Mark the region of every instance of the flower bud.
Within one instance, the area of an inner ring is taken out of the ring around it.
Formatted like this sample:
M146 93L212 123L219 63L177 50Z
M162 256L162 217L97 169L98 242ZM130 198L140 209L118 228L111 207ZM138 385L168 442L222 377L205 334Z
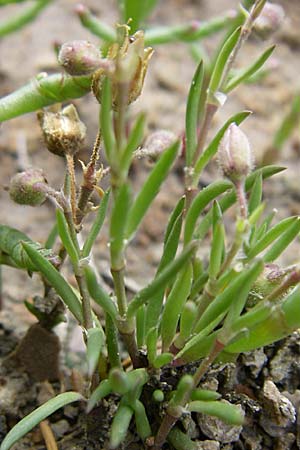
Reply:
M63 109L61 112L55 113L49 111L47 112L42 111L38 113L38 117L42 130L46 145L49 151L59 156L63 156L67 154L74 155L79 150L83 143L86 135L86 128L83 122L80 121L78 114L73 104L71 104Z
M68 42L64 43L61 47L58 56L58 61L63 67L67 73L73 76L89 75L97 70L101 65L103 60L102 59L101 53L98 48L88 41L82 40L75 40Z
M280 5L271 3L272 2L266 2L259 16L255 21L254 25L254 29L261 38L266 39L272 35L276 31L277 31L284 19L285 15L284 9Z
M42 170L37 168L30 168L25 171L17 174L12 178L10 182L9 193L12 200L19 204L23 205L38 206L42 204L46 200L46 195L43 189L38 185L47 183L46 179Z
M151 161L155 162L165 150L169 148L178 138L174 133L166 130L158 130L149 135L144 144L142 148L138 149L135 153L136 158L148 157Z
M253 157L249 142L246 136L234 122L228 128L220 142L218 151L219 163L224 175L233 182L236 182L244 179L251 171L253 167Z

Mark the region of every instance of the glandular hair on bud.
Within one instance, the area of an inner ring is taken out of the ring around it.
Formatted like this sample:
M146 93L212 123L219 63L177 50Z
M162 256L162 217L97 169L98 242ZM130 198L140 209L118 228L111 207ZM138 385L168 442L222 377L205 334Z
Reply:
M88 75L94 72L100 68L103 60L100 50L94 45L88 41L84 40L76 40L64 43L61 47L58 56L58 61L60 65L64 68L67 73L73 76L77 76Z
M253 162L253 156L248 139L247 137L235 123L232 123L226 131L219 145L218 154L218 161L225 177L229 178L232 182L236 182L242 180L252 171L254 163Z
M272 34L278 30L284 20L285 14L284 10L281 5L275 4L270 2L266 2L260 14L256 20L255 19L254 28L255 32L262 38L265 39L269 38Z
M55 113L49 111L45 112L44 111L38 112L38 118L42 130L45 143L49 151L59 156L64 156L68 154L74 155L82 147L86 134L86 127L79 117L75 107L71 104L64 108L61 112Z
M39 206L45 201L46 197L45 191L42 189L41 185L46 184L47 182L44 174L42 169L36 168L30 168L25 171L17 174L11 179L9 189L9 193L12 200L17 203L22 205Z

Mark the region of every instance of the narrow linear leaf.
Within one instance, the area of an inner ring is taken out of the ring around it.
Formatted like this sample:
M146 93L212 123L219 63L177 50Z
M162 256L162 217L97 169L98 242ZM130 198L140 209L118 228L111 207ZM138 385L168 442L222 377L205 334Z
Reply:
M110 244L111 262L112 268L117 270L121 267L122 263L122 251L124 247L124 243L127 223L129 219L129 215L131 200L131 190L129 184L124 184L117 193L111 215L110 230Z
M171 363L174 358L174 355L171 353L165 352L157 356L156 357L153 362L153 367L156 369L158 369Z
M91 229L84 244L82 251L82 256L83 258L88 257L91 251L96 239L99 234L105 219L109 200L110 190L107 190L104 195L102 199L98 210L97 215L94 221Z
M227 84L224 90L225 93L229 93L231 91L240 84L246 81L258 71L264 64L269 58L273 52L276 46L274 45L273 45L264 52L251 66L244 70L238 75L232 78Z
M175 336L181 312L190 292L192 281L192 266L189 261L182 269L177 278L167 298L161 320L161 332L163 347L163 351L167 351L171 343Z
M214 96L219 88L223 73L228 59L235 46L239 40L241 31L241 27L238 27L228 38L221 49L217 59L214 68L209 85L208 90L210 95Z
M219 144L225 133L230 124L235 123L239 125L248 117L252 114L251 111L243 111L236 114L231 117L218 132L205 150L203 151L195 165L194 178L196 180L198 180L201 173L205 167L209 162L216 154L218 150Z
M169 219L166 230L164 238L164 245L166 245L166 244L169 239L170 234L172 231L174 227L174 225L177 220L182 214L185 204L185 196L182 196L175 207Z
M110 383L108 379L104 379L99 385L92 393L91 397L89 398L86 410L87 414L93 409L95 405L99 402L105 397L111 393L111 387Z
M253 185L258 171L261 171L263 180L281 172L286 169L284 167L276 166L266 166L261 169L255 171L246 178L245 188L246 192L249 192ZM212 214L210 210L202 220L198 226L194 235L195 239L202 239L206 234L210 228L212 219ZM219 203L223 213L231 206L235 203L236 199L236 195L233 189L233 191L226 194L220 199Z
M180 237L182 225L183 217L182 218L182 211L173 224L172 230L168 234L168 229L167 232L168 236L167 241L165 241L163 252L156 274L156 276L169 264L174 260L178 248ZM154 296L151 301L147 306L146 315L146 332L152 327L156 325L160 316L161 312L164 295L164 288ZM171 216L171 221L173 221Z
M98 282L96 275L92 268L88 266L89 267L85 267L84 271L88 289L91 296L103 309L107 313L115 320L118 314L116 305L108 294L101 286Z
M284 118L279 128L275 134L273 141L273 147L278 150L281 150L284 144L291 135L293 131L299 123L300 119L300 96L298 93L295 97L292 103L291 109L288 113Z
M157 353L157 346L158 332L157 327L154 327L149 330L146 340L147 350L147 357L151 366L153 363L156 357Z
M206 309L197 323L195 328L195 332L198 333L212 322L215 318L219 316L231 307L235 310L235 304L238 310L241 302L244 302L254 282L262 271L264 266L263 261L258 260L249 268L245 270L234 279L225 290L214 299Z
M187 245L180 255L165 268L150 284L143 289L133 298L128 307L128 318L133 316L138 308L145 303L153 298L153 296L167 285L178 272L182 267L192 256L196 250L198 246L197 242L193 241Z
M198 126L198 119L199 103L203 80L204 69L203 68L203 62L201 61L197 68L192 81L190 88L187 102L186 113L185 125L186 131L185 135L186 155L186 166L189 167L192 163L195 150L196 150L198 134L197 130Z
M194 401L189 403L187 409L192 412L201 413L216 417L220 419L226 423L232 425L242 425L244 421L244 412L238 407L227 402L217 401L213 401L209 402L205 401Z
M114 157L115 151L116 142L114 133L113 129L112 114L112 100L111 85L110 80L106 77L103 82L102 87L101 103L100 118L100 125L101 131L103 138L106 156L109 162L113 167L114 161L111 159Z
M55 74L47 76L38 76L33 81L10 94L0 99L0 123L10 119L27 113L32 112L55 103L61 103L71 99L81 97L90 92L91 80L91 76L72 77L65 74Z
M54 224L54 225L50 231L46 241L45 244L45 248L48 249L52 249L55 243L55 241L58 235L57 224Z
M254 183L254 185L251 191L251 194L249 199L248 206L249 215L250 215L258 208L261 203L262 199L262 177L261 173L258 173Z
M204 389L196 389L192 392L191 396L191 400L196 401L196 400L205 401L214 401L220 399L221 395L218 392L210 390Z
M77 267L78 265L79 259L79 255L77 251L73 241L70 234L69 228L67 222L63 213L60 209L56 209L56 213L57 227L60 238L63 244L72 263L73 267Z
M175 142L170 148L165 151L153 168L133 204L130 210L125 235L127 239L131 238L137 229L140 223L158 192L170 169L176 157L179 146L179 142Z
M146 309L145 305L143 305L137 310L136 319L136 335L138 348L144 347L143 346L145 342L146 332Z
M296 238L300 231L300 217L297 217L294 224L287 230L283 233L263 257L264 261L269 263L272 262L278 258L292 241Z
M83 319L81 303L71 287L62 276L52 265L49 261L45 258L35 249L29 244L23 241L23 246L26 252L34 264L47 280L50 284L56 291L62 299L71 312L79 322L79 323L83 323Z
M206 206L213 200L221 194L232 187L232 183L230 181L223 180L217 181L211 184L196 195L190 207L186 216L184 235L184 243L186 244L192 240L195 227L198 219L201 213Z
M134 151L138 148L143 138L145 125L145 114L141 114L136 121L128 139L127 144L122 155L121 162L120 166L122 171L127 172L129 168L133 155Z
M35 19L38 15L52 0L37 0L35 2L20 13L12 18L7 20L0 23L0 38L8 35L19 30Z
M93 34L97 36L107 42L112 43L116 41L116 34L114 29L109 26L105 23L101 21L84 6L80 5L76 11L78 15L82 25L87 29Z
M104 333L102 328L95 327L87 330L87 350L88 372L88 376L92 376L97 366L101 350L104 343Z
M135 422L137 430L138 435L144 440L152 434L151 429L143 403L139 400L136 400L133 404L132 406L134 410L135 418Z
M1 443L0 450L8 450L21 438L25 435L43 420L59 409L67 405L76 401L85 400L80 393L74 392L65 392L51 399L39 407L31 413L25 417L12 428Z
M133 410L129 406L121 404L118 409L114 417L111 428L110 437L110 449L116 449L121 443L125 438L128 430L133 413Z
M252 259L264 250L271 244L279 237L293 226L297 220L297 217L293 216L293 217L286 218L274 226L264 234L262 238L247 252L247 258Z

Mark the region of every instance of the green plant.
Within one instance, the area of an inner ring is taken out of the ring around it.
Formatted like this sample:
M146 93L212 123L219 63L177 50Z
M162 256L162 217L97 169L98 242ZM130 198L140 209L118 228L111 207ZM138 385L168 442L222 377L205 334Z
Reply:
M5 21L0 22L0 37L3 37L19 30L34 20L40 13L52 0L38 0L33 4L26 8L20 13ZM8 5L14 3L21 3L26 0L0 0L0 7Z
M139 30L130 38L128 25L118 26L112 40L116 40L103 59L88 43L75 41L69 45L71 52L62 50L59 61L73 76L53 76L39 79L0 101L0 116L2 121L26 112L83 95L91 88L100 105L98 137L87 165L82 164L83 180L78 190L73 161L84 137L85 129L74 107L68 106L58 113L43 110L38 115L48 150L66 160L66 172L62 191L56 191L47 184L39 171L19 177L12 182L11 195L16 202L37 205L45 195L57 201L56 224L44 248L18 231L6 226L0 226L0 262L41 274L44 283L54 289L81 326L86 347L88 385L84 397L74 392L63 393L43 405L26 417L9 432L1 445L1 450L7 450L21 437L52 412L73 401L86 401L87 414L105 397L115 393L121 398L112 424L110 448L117 448L124 439L133 416L138 434L148 448L160 449L168 437L175 447L180 440L182 448L194 448L193 442L175 426L184 411L200 412L218 417L232 424L243 424L243 415L235 405L220 402L218 393L198 388L202 378L214 360L234 360L240 353L264 346L284 337L300 326L299 291L300 272L297 265L280 270L276 283L268 277L268 269L300 232L300 217L289 217L272 226L273 215L263 216L265 205L262 201L262 180L282 171L281 167L267 166L254 171L251 151L248 140L238 126L251 114L245 111L233 115L207 144L207 138L213 117L231 90L255 74L271 54L272 46L252 65L233 77L232 68L237 54L249 35L266 2L257 0L244 15L244 22L225 37L208 80L203 62L198 65L191 85L187 102L185 132L185 179L182 196L172 211L165 232L161 259L152 281L129 300L125 285L126 251L178 155L181 142L172 140L165 148L154 148L154 156L160 155L137 195L133 196L129 171L144 134L145 117L142 113L128 129L128 105L141 94L143 82L152 50L144 48L144 34ZM159 377L166 367L184 365L191 362L196 366L195 372L181 377L175 390L167 396L159 389L153 389L153 403L164 402L165 409L161 411L161 423L155 436L143 403L143 392L154 373ZM110 267L114 288L110 295L101 284L96 269L89 262L92 251L105 219L109 225ZM202 171L217 153L225 179L218 180L199 191L198 186ZM228 237L223 217L232 204L236 207L234 237ZM68 255L78 286L72 287L59 271ZM132 370L123 370L117 335L123 340L132 364ZM207 233L211 232L210 255L207 263L200 259L198 251ZM82 246L77 235L85 224L84 219L96 209L96 214ZM110 176L110 188L105 193L99 186L106 170ZM100 141L104 147L108 168L99 167ZM59 259L52 249L57 234L60 240ZM103 315L97 318L93 301L102 308ZM99 205L91 201L94 192L100 194ZM24 200L24 189L31 194ZM135 28L141 19L137 16Z

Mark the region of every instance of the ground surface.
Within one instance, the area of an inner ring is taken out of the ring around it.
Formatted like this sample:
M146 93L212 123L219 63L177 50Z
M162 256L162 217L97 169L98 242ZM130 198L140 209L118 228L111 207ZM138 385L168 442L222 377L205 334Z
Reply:
M273 58L274 68L262 84L241 87L229 99L214 121L215 129L219 128L230 114L245 109L250 109L255 114L242 126L249 136L259 164L272 141L272 137L295 94L300 91L300 4L298 0L281 0L287 15L283 28L277 33L274 39L278 45ZM37 209L13 205L4 189L10 178L19 168L29 164L45 169L49 183L57 187L61 185L63 170L62 161L45 150L34 113L2 124L0 138L0 222L20 229L42 243L53 224L54 210L50 202ZM36 21L17 34L11 35L0 41L0 96L4 95L24 84L38 72L46 71L50 73L58 70L52 47L53 40L64 42L68 40L87 38L97 44L97 39L81 27L73 12L76 2L68 0L55 0ZM149 131L164 128L180 134L184 127L185 99L195 66L187 48L184 44L173 44L156 48L147 77L143 97L133 106L133 115L140 110L147 111ZM156 202L155 209L150 212L134 245L133 251L128 251L128 282L134 289L145 284L153 272L160 255L160 244L168 212L182 191L180 171L170 177ZM279 218L292 214L299 214L300 206L299 172L300 168L299 151L300 141L296 134L276 160L289 169L274 181L266 182L267 209L277 208ZM155 23L180 23L194 19L204 20L238 5L236 0L164 0L151 20ZM26 273L4 268L3 273L3 297L6 314L12 314L18 330L24 330L33 318L24 311L23 299L41 291L38 278L29 279ZM86 159L97 132L97 104L90 95L76 102L80 115L88 128L88 140L81 159ZM105 21L113 25L117 20L115 1L85 0L85 4ZM253 37L238 60L238 65L246 64L258 55L260 50L271 44ZM105 244L100 242L94 257L103 274L109 273ZM299 262L299 246L285 255L285 264ZM134 172L133 181L136 187L148 168L144 164ZM1 8L1 21L13 14L20 6ZM203 178L203 184L215 177L218 171L213 165ZM205 43L207 51L211 50L218 42L219 36Z

